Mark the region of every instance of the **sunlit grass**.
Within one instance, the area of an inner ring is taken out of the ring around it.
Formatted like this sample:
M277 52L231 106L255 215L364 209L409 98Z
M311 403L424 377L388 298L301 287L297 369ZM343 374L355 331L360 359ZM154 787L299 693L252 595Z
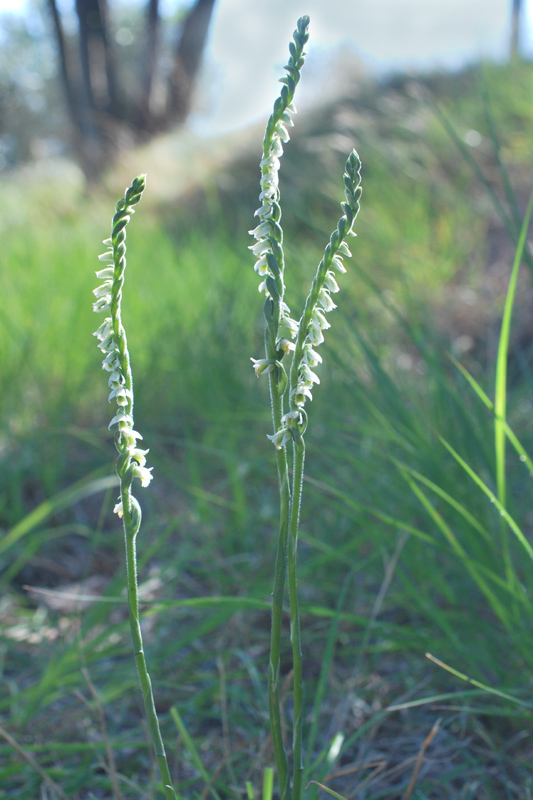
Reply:
M446 354L462 331L442 325L438 295L456 282L480 291L479 269L491 258L485 235L501 227L481 187L424 105L415 108L426 122L420 133L405 133L397 150L398 122L412 107L409 99L394 119L368 106L376 134L354 125L365 161L365 203L358 226L357 259L346 276L313 410L300 559L305 645L309 654L308 701L317 780L356 760L356 745L371 731L392 731L377 747L395 764L391 751L415 757L437 714L445 716L441 740L443 796L479 779L486 797L503 797L506 769L526 782L528 754L517 741L492 773L484 769L484 757L462 746L467 735L495 754L505 740L530 724L528 712L466 689L423 660L426 650L471 677L515 696L526 698L531 667L531 570L514 535L508 540L523 595L505 588L500 553L501 516L439 439L444 438L497 496L493 414ZM175 704L220 795L250 779L257 798L271 753L258 732L265 729L264 670L276 511L275 486L263 453L269 426L266 393L250 374L249 355L257 352L262 338L257 289L246 245L257 175L255 156L248 177L253 190L210 188L209 204L201 190L192 201L138 215L131 233L124 315L135 360L137 414L145 419L158 483L144 502L147 512L140 571L147 594L148 647L161 697L163 726L183 796L200 796L205 787L169 715ZM143 780L149 772L121 590L120 544L109 519L116 489L89 494L110 480L109 436L101 417L107 391L94 350L90 301L98 243L107 224L109 199L84 197L80 186L67 184L63 196L57 188L17 189L12 207L3 196L0 343L2 462L0 513L7 533L0 556L5 582L2 615L6 693L0 702L1 721L70 797L88 788L110 797L110 779L101 763L107 759L95 702L80 671L81 654L107 713L108 734L127 796L150 797ZM284 215L293 296L318 257L340 195L326 177L343 162L340 154L293 184L289 149ZM522 208L526 169L531 155L525 134L530 116L528 64L510 92L507 72L488 73L495 118ZM530 539L530 476L523 460L507 448L507 511ZM38 797L42 780L8 745L0 746L0 780L5 796ZM462 136L470 128L485 130L482 104L466 81L455 97L438 97ZM526 449L531 449L526 365L507 393L507 421ZM495 349L476 343L463 360L493 402ZM71 593L79 580L86 598L77 610L71 599L26 593L23 584ZM485 330L496 341L506 284ZM494 178L491 153L483 148L472 152ZM294 175L308 140L294 137ZM229 756L223 727L224 697L230 722ZM433 797L434 786L422 776L419 797ZM344 736L341 755L333 757L331 747L338 733ZM425 704L385 714L385 707L420 702ZM368 797L384 796L376 778ZM62 722L50 737L50 716ZM419 169L403 169L407 156ZM311 203L319 184L325 192ZM450 708L429 713L434 704Z

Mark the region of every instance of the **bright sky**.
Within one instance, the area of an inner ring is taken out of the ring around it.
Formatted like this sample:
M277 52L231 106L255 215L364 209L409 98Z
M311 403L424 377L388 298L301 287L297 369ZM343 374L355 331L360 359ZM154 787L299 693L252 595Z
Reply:
M311 95L310 85L323 94L328 89L323 77L341 45L346 57L360 58L370 70L381 73L393 70L438 67L454 68L479 57L504 58L508 50L511 0L217 0L206 53L207 113L198 112L194 121L195 128L222 131L266 116L279 90L278 80L287 57L288 46L297 18L303 14L311 16L311 37L306 68L307 88L300 92L300 102ZM525 0L527 51L533 51L533 0ZM24 11L28 0L0 0L0 11ZM164 0L164 6L172 8L184 4L184 0Z

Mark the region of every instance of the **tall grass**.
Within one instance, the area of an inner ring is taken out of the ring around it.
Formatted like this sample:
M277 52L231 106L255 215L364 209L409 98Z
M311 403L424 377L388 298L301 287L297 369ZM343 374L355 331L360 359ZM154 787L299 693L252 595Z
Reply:
M307 774L343 793L378 798L407 790L415 758L437 715L445 717L417 780L418 797L527 797L530 758L527 744L528 710L458 682L423 659L426 651L478 682L524 701L528 693L531 573L515 534L509 533L509 549L518 583L510 591L502 569L494 439L494 363L480 336L462 358L467 371L456 368L447 355L461 332L443 328L435 292L447 288L459 264L469 264L468 288L477 291L474 268L484 260L483 236L496 225L448 140L410 97L394 89L391 94L427 126L396 157L401 119L366 106L373 130L357 127L356 145L365 153L365 205L359 222L358 257L344 277L341 306L327 341L307 439L308 465L300 526L300 600L306 656ZM123 311L135 360L137 407L158 479L145 502L145 523L139 568L144 625L170 765L184 797L247 791L257 797L273 753L263 733L268 710L264 688L271 563L275 553L276 490L264 452L269 409L246 359L261 347L256 285L246 253L246 231L256 181L255 160L247 188L233 194L234 215L212 219L212 237L173 220L186 209L145 209L130 234L129 287ZM21 191L32 227L23 227L4 207L1 346L3 459L2 488L4 601L2 607L4 696L0 699L1 724L17 741L22 753L7 743L0 748L0 783L5 797L34 797L53 790L26 755L69 797L113 796L114 776L124 796L155 797L157 781L142 727L134 666L131 662L116 516L111 523L116 486L108 464L110 438L100 418L105 395L90 339L94 324L86 304L108 202L75 200L44 212L41 189L36 201ZM311 260L316 262L332 216L331 194L341 200L326 174L342 171L341 157L315 163L312 187L292 180L309 138L295 135L285 155L284 216L287 260L297 283ZM489 78L504 159L527 165L527 152L528 79L515 80L516 92L508 92L509 76L495 71ZM530 452L530 371L511 334L509 351L521 369L508 380L505 428ZM530 540L528 464L508 444L506 462L506 511ZM458 130L483 127L483 106L474 120L473 94L465 80L458 98L441 100ZM290 716L290 651L281 648L281 694ZM492 504L438 437L442 437L496 496ZM417 179L401 171L403 162L425 164ZM184 728L179 732L169 710L175 705ZM95 692L93 696L79 666L81 656ZM492 159L484 149L477 155L485 169ZM147 281L146 264L162 279ZM317 184L325 185L326 196L317 201ZM379 774L376 758L389 764Z

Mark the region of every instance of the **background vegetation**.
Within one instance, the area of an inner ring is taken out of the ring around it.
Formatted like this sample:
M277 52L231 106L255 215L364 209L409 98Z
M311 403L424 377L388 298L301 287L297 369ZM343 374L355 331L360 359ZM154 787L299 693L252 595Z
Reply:
M155 797L156 780L143 727L123 597L122 539L116 518L105 383L95 340L91 298L100 240L107 236L113 201L148 160L148 186L142 209L130 226L124 313L136 382L136 414L157 478L143 497L145 521L139 546L146 636L156 695L182 797L244 796L248 780L258 793L264 767L273 762L266 722L265 680L276 503L266 383L256 381L248 359L262 352L261 306L246 231L253 226L261 133L237 143L232 162L183 194L168 194L169 171L190 155L185 137L165 140L108 176L109 191L87 196L76 171L59 161L52 171L14 173L4 178L1 196L0 479L3 692L0 702L1 725L19 744L0 744L0 797L54 797L58 784L68 798ZM283 161L282 188L289 297L300 297L337 217L344 158L354 145L363 157L363 203L349 267L326 343L308 434L308 469L302 513L301 589L308 717L314 748L308 755L314 776L351 798L403 797L420 753L425 757L412 798L527 798L531 796L531 569L514 537L509 540L514 580L503 571L501 516L441 443L443 436L495 492L494 418L449 358L450 352L466 366L493 400L495 354L517 227L503 176L507 175L522 213L531 189L532 66L517 60L508 67L486 67L451 76L366 85L332 105L300 119ZM531 438L531 275L526 265L520 278L509 359L508 421L527 448ZM518 455L509 452L507 470L508 510L531 536L530 474ZM458 681L423 658L427 651L477 680L519 698L515 705ZM206 772L169 713L176 705ZM425 752L422 744L439 717L441 726ZM437 108L453 126L455 141Z

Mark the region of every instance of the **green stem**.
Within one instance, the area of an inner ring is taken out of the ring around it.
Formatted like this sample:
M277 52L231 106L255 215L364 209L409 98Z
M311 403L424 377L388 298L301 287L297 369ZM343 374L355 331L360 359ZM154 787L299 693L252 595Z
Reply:
M272 602L271 636L268 675L268 687L269 709L271 732L280 788L281 800L288 800L290 795L289 770L288 757L283 742L280 702L280 678L281 644L284 587L287 567L287 553L290 505L290 487L286 449L277 450L277 465L280 500L280 523L276 554ZM283 412L283 402L275 378L270 374L270 390L274 433L280 429Z
M300 434L296 434L293 443L293 488L289 530L288 565L288 581L290 602L291 638L293 661L294 702L293 741L293 779L292 800L300 800L302 789L303 769L302 746L303 716L303 691L302 658L299 607L297 584L297 555L299 523L302 494L305 456L305 446L304 439Z
M149 731L163 785L166 800L176 800L176 794L173 788L156 710L151 681L148 671L144 652L139 613L136 547L136 538L140 523L140 514L135 518L135 508L132 502L130 477L124 477L121 482L121 491L124 525L129 613L130 627L135 659Z

